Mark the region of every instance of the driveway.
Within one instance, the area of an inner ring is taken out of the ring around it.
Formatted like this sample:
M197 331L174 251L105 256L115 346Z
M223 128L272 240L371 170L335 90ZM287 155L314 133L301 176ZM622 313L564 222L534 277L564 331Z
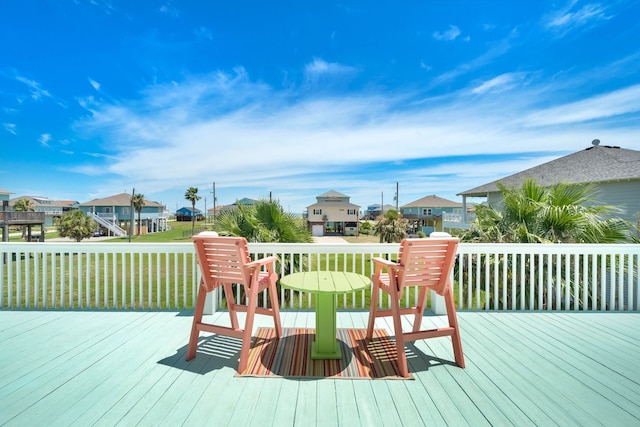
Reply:
M313 237L314 243L340 244L349 244L348 242L341 237L337 236L325 236L319 237L315 236Z

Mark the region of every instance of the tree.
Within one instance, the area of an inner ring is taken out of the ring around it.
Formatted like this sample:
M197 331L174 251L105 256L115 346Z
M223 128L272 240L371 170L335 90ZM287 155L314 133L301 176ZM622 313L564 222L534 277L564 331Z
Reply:
M135 210L137 211L138 215L138 222L137 235L140 236L141 232L141 212L144 206L145 206L145 201L144 196L145 195L137 193L139 194L134 194L132 197L131 202Z
M408 225L408 220L402 218L399 212L393 209L391 209L378 218L378 223L373 227L374 235L380 235L380 243L388 243L399 242L406 236L406 232Z
M195 187L191 187L186 191L185 195L185 199L191 202L192 206L191 218L192 224L192 230L191 234L193 235L194 233L196 213L195 212L195 205L197 201L201 199L201 197L197 194L199 189Z
M17 200L14 205L13 207L15 211L27 212L31 212L35 211L32 200L30 199L24 198L20 198L22 199Z
M270 242L305 243L313 241L311 234L302 219L284 211L279 202L274 200L260 200L253 205L245 205L237 203L238 209L226 209L220 212L214 228L220 235L239 236L245 237L250 242Z
M66 213L62 216L59 227L59 233L61 237L68 237L80 242L82 239L91 237L96 227L96 223L89 217L85 215L85 213L79 210L73 210Z

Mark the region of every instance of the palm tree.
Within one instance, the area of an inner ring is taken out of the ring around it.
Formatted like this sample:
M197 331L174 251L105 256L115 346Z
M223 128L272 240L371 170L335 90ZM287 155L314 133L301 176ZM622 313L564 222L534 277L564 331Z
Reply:
M85 238L91 237L96 227L96 223L89 217L85 215L85 213L79 210L73 210L63 215L60 222L59 229L59 233L61 237L67 237L72 238L78 242Z
M191 215L192 227L192 235L194 234L195 220L196 215L195 214L195 205L197 201L201 199L201 197L197 194L198 192L198 188L196 187L191 187L186 191L185 195L185 199L191 202L192 204L192 211Z
M141 232L141 212L144 206L145 206L145 202L144 195L139 193L138 194L134 194L132 197L131 202L135 210L137 211L138 215L138 220L137 235L140 236Z
M377 224L373 227L374 235L380 235L380 243L388 243L399 242L406 236L406 232L408 225L408 220L402 218L398 211L391 209L383 215L379 217Z
M28 212L36 211L35 210L32 200L27 198L22 198L18 200L17 200L14 205L13 207L15 211Z

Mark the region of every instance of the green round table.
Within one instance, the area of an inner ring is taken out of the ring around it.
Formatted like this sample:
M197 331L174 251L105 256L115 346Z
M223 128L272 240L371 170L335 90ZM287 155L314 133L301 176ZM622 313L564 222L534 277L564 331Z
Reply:
M290 274L282 277L279 281L283 287L302 292L314 293L316 297L315 303L316 321L315 338L312 348L312 359L341 359L342 355L336 336L337 310L337 295L361 290L370 287L370 279L366 276L348 272L316 271L312 272L303 272Z

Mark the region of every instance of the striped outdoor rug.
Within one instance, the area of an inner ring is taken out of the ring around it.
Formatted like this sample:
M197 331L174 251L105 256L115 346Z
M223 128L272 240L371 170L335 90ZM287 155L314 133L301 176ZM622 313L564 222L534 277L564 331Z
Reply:
M274 328L259 328L250 352L247 370L238 376L285 377L364 379L392 378L405 379L399 375L395 344L384 330L374 330L373 339L369 342L365 339L366 329L337 329L337 338L341 347L343 357L339 360L312 360L310 354L315 334L314 329L294 328L283 328L283 336L279 341L275 336Z

